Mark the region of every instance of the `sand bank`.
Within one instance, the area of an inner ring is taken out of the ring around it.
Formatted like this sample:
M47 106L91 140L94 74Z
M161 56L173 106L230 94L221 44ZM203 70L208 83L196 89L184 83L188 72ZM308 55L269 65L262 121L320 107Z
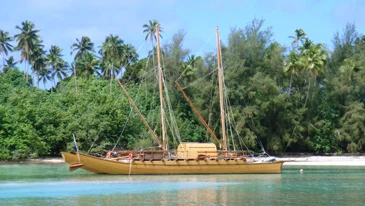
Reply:
M365 156L308 156L304 157L281 157L276 159L286 161L288 161L283 164L286 165L304 165L325 166L365 166Z

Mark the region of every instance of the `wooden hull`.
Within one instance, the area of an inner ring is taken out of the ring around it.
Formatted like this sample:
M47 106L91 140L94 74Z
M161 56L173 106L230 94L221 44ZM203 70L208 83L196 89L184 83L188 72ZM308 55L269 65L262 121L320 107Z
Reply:
M138 174L142 175L163 174L252 174L281 173L283 161L261 163L249 163L242 160L207 160L209 161L201 160L192 160L186 161L182 160L174 161L134 161L124 160L118 161L95 157L82 154L75 155L70 153L62 152L62 156L65 162L70 164L75 163L82 163L81 168L91 172L103 174Z

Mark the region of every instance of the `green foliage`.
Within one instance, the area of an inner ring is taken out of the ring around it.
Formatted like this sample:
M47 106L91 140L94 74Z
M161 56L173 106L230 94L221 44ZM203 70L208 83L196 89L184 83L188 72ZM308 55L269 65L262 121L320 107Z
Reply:
M250 149L261 152L262 146L270 152L280 153L287 152L312 152L321 153L334 152L340 156L343 152L360 153L365 151L365 37L357 32L354 25L348 24L342 34L336 33L334 37L334 49L330 53L319 43L312 42L303 29L295 29L291 48L286 48L273 40L271 28L265 28L263 20L255 19L243 28L233 28L229 34L227 44L222 46L222 55L224 68L225 101L229 107L225 112L230 115L227 119L228 143L229 149ZM156 47L147 58L137 59L138 55L132 45L126 43L116 35L107 36L100 49L100 60L94 52L94 45L86 35L72 45L72 50L75 54L75 61L69 65L62 57L62 49L53 45L46 55L34 24L28 21L22 23L16 38L18 42L16 49L21 51L21 61L28 61L39 80L45 84L52 79L54 88L50 91L44 91L32 86L32 78L24 82L24 74L17 69L13 58L9 58L0 76L0 160L12 160L50 156L59 156L60 151L73 151L73 133L82 152L103 155L105 150L115 149L142 149L155 147L156 143L136 113L131 107L127 98L113 77L122 75L121 79L128 92L157 135L161 134L160 110L156 77ZM180 135L170 130L167 133L169 148L174 149L178 144L177 135L183 141L206 142L215 141L202 125L182 95L174 86L177 79L191 100L218 137L221 137L219 101L216 67L216 54L208 53L203 57L193 55L183 44L186 33L180 29L173 37L171 41L162 47L164 77L173 111L165 111L169 121L170 115L174 115ZM143 26L146 37L154 45L157 20ZM8 34L3 32L1 53L12 52ZM167 127L171 130L171 121ZM234 129L228 125L236 125Z
M347 143L346 149L351 153L357 153L364 150L365 142L365 110L364 103L358 102L353 102L346 107L346 111L340 120L340 125L342 126L340 130L339 139Z

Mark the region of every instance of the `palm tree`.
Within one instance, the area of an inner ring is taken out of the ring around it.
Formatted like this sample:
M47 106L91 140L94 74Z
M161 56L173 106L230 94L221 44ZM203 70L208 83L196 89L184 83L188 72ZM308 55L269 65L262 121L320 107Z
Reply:
M323 45L321 44L316 44L318 45L313 44L309 44L307 49L304 50L302 54L303 54L306 60L306 68L305 68L308 72L310 76L314 76L315 80L319 73L323 73L324 71L324 62L325 64L327 58L326 51L322 49Z
M118 66L120 63L121 62L110 60L103 60L101 64L103 69L102 70L102 76L106 77L104 78L113 79L111 78L118 75L120 71L120 67Z
M71 52L71 56L74 52L78 51L77 52L74 58L74 62L72 64L73 72L74 77L75 75L75 90L77 95L77 88L76 69L76 64L77 60L81 58L85 58L85 53L90 52L94 52L94 43L92 43L89 37L84 36L81 38L81 42L79 39L76 39L77 43L73 43L71 47L72 51Z
M16 41L17 39L18 44L16 47L17 50L21 51L21 58L20 62L23 62L25 59L25 66L24 73L26 81L28 81L28 79L27 61L29 62L30 58L30 54L34 47L37 42L39 42L39 38L38 34L39 30L34 30L34 25L33 23L29 21L24 21L26 22L22 22L22 27L18 26L15 28L21 30L19 34L15 35Z
M157 53L157 48L155 45L148 53L147 57L150 58L156 55ZM166 55L165 54L164 50L162 50L160 51L162 56Z
M118 35L114 36L111 34L108 36L107 36L99 51L99 54L101 54L103 59L113 59L117 58L121 55L123 48L124 41L121 39L120 39Z
M182 77L184 77L187 81L191 81L191 80L196 78L194 74L194 72L196 69L195 64L198 58L194 55L189 55L187 59L187 62L183 63L182 67L182 71L180 72Z
M57 46L52 45L48 55L47 56L47 60L49 67L49 68L51 71L51 77L55 87L55 78L57 75L58 80L62 80L63 78L68 76L67 72L66 71L68 67L68 63L63 60L62 57L62 49L61 49Z
M311 77L314 77L314 84L316 84L316 79L319 74L324 72L325 63L327 58L326 51L322 49L323 45L321 44L311 44L311 41L305 41L307 42L305 47L308 48L303 50L302 55L301 61L302 61L304 65L304 69L308 71L309 76L308 81L308 90L307 95L304 106L305 108L309 96L310 88L311 80L310 82Z
M132 63L136 62L138 59L138 55L135 48L130 44L127 44L123 45L123 56L122 61L123 61L122 65L125 67L129 65Z
M105 59L101 62L102 74L105 78L110 78L110 95L112 91L112 83L113 77L115 77L121 72L120 65L120 61L115 60L111 59Z
M29 57L29 62L30 62L34 73L36 74L37 78L37 85L39 88L39 78L41 71L42 70L47 69L47 60L45 56L45 52L46 53L43 49L43 44L42 46L39 42L33 49L33 50Z
M42 81L44 85L44 90L46 87L46 82L51 80L51 71L45 67L39 71L38 83L40 81Z
M301 29L296 29L295 32L295 36L290 36L288 37L293 39L292 46L293 48L297 48L298 46L298 42L301 42L303 45L303 41L307 39L305 36L306 36L306 33Z
M84 76L89 77L95 73L97 73L97 69L99 68L99 60L96 59L95 55L89 52L86 52L84 57L85 57L84 59L80 59L76 62L76 66L79 71L80 71L80 75Z
M71 76L74 76L75 82L75 92L77 95L78 91L77 86L77 82L76 69L75 62L71 63L69 70L71 71Z
M52 68L51 73L51 77L54 83L54 86L56 86L55 82L55 78L56 76L58 80L61 80L68 76L69 64L65 61L63 59L59 59L61 60L55 64Z
M144 24L143 27L144 28L143 32L146 33L145 41L146 40L149 38L150 38L151 43L152 41L152 47L153 45L153 41L157 39L156 34L155 36L156 28L159 23L157 20L153 19L154 20L149 20L149 24ZM161 31L162 33L162 29L160 27L160 36L162 39Z
M122 57L124 47L124 43L122 39L120 39L118 35L114 36L111 33L110 35L106 37L105 41L102 45L101 49L99 52L102 56L102 70L104 77L110 77L110 94L112 91L112 79L119 74L120 70L119 66L120 67L123 60L119 57Z
M79 58L85 58L85 53L88 52L94 52L94 43L92 43L89 37L85 36L83 36L82 38L81 36L81 41L78 39L76 39L77 43L73 43L71 47L72 51L71 52L71 56L75 51L76 53L74 59L75 63Z
M293 75L298 76L301 71L302 71L304 67L303 63L300 58L300 55L293 51L292 51L288 54L288 58L286 60L284 67L284 71L286 74L290 74L289 90L289 94L291 93L291 89L292 79Z
M155 55L157 52L157 47L154 46L154 40L156 40L157 42L156 30L159 23L157 20L153 19L154 20L149 20L149 24L144 24L142 27L144 28L143 32L147 34L146 35L145 40L146 40L149 38L151 42L152 48L149 52L148 57L150 60L152 57L152 62L154 66L155 64ZM162 31L161 27L159 28L160 32L160 36L162 39L162 34L161 36Z
M5 66L9 68L15 68L15 67L18 62L15 62L13 56L10 56L6 61L5 59L6 63Z
M197 57L194 55L189 55L187 59L188 66L189 65L193 67L195 67L195 64L198 58L199 57Z
M303 42L301 47L299 47L299 50L301 50L301 52L305 52L304 51L309 49L312 45L314 45L313 41L307 38L308 39L303 40L305 41Z
M35 73L36 73L37 79L36 77L37 81L37 87L39 87L39 83L41 75L44 75L44 70L47 70L48 71L47 65L47 61L46 57L42 56L40 57L35 60L34 61L32 66Z
M11 37L10 37L8 32L4 32L3 30L0 30L0 52L2 53L3 59L3 67L5 67L5 55L8 55L8 52L13 50L13 46L9 43L14 39Z

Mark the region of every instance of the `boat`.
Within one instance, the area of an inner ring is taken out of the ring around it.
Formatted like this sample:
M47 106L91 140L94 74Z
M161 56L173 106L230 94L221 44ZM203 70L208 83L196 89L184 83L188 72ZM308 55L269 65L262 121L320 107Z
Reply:
M157 52L159 80L159 89L161 113L162 131L162 143L148 124L128 93L118 79L116 80L146 126L158 145L160 146L160 150L122 151L109 151L105 157L98 157L82 153L78 150L75 138L74 139L76 154L66 152L62 152L61 154L65 162L70 164L69 169L72 171L80 168L94 173L103 174L128 175L146 175L191 174L264 174L281 173L283 161L278 161L274 158L270 157L258 160L249 156L250 150L238 151L227 149L224 113L223 88L223 70L221 60L219 31L217 26L217 36L218 77L219 81L220 105L222 133L222 141L220 141L209 126L201 116L199 112L194 106L178 83L179 82L175 82L203 124L218 143L220 149L213 143L181 142L178 146L176 150L168 150L166 142L166 129L164 123L164 118L163 81L160 52L160 43L159 26L158 24L156 29L157 47Z

